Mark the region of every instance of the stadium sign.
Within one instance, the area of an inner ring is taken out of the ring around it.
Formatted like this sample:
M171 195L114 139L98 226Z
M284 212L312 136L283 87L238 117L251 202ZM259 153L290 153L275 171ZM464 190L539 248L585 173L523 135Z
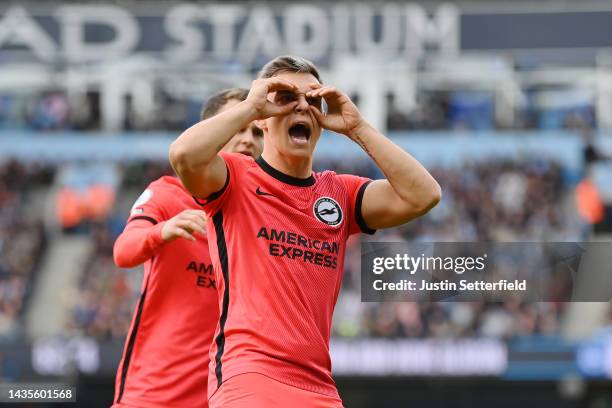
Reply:
M233 4L204 4L170 3L162 5L135 6L131 9L109 4L58 4L49 8L41 3L33 8L16 5L7 6L0 14L0 58L7 60L36 60L48 63L77 63L113 60L140 53L152 54L170 62L198 62L239 63L244 67L255 66L273 56L285 53L299 54L320 63L329 62L331 57L340 54L349 55L415 59L427 52L456 53L459 46L459 13L454 5L442 5L429 13L420 5L410 3L354 4L347 3L334 5L326 3L274 5L263 3Z

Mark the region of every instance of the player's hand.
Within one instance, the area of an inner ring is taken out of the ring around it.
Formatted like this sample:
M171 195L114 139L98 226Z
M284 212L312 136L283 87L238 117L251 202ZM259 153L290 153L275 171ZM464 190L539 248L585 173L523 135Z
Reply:
M200 210L185 210L165 222L165 224L162 228L161 233L162 239L167 242L172 241L180 237L194 242L196 239L193 235L195 231L201 234L206 234L206 217L204 212Z
M365 123L364 119L356 106L347 95L331 86L322 86L319 84L311 84L312 90L306 93L306 97L311 98L323 98L327 104L328 108L325 114L315 106L311 104L311 110L321 127L339 133L344 134L350 138L354 131Z
M276 77L258 79L253 81L248 95L245 102L250 104L255 112L254 120L259 119L263 119L288 113L292 111L298 102L295 101L285 105L279 105L268 100L268 94L280 90L296 91L297 87L289 81Z

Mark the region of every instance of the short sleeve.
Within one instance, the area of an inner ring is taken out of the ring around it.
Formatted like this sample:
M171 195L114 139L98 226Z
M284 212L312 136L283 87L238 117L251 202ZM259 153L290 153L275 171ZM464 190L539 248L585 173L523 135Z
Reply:
M347 190L349 198L349 235L355 234L361 232L368 234L373 234L377 231L367 226L362 214L362 203L365 190L372 181L371 179L357 176L344 174L345 175L337 175Z
M168 216L168 212L166 208L165 202L172 199L171 194L165 189L160 186L158 182L153 182L144 190L134 203L130 211L128 222L139 219L146 220L154 224L167 220Z
M211 215L217 212L231 196L233 191L240 180L239 174L239 170L241 163L242 155L235 153L220 152L219 154L225 162L227 171L227 177L224 186L218 191L205 198L193 197L196 203L200 205L207 214Z

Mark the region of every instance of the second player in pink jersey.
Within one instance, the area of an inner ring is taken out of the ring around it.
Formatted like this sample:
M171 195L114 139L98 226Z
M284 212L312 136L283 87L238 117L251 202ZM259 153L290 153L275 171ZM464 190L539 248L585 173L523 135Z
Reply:
M219 315L215 278L208 248L208 240L205 230L205 215L176 177L164 176L150 184L134 205L125 230L116 241L114 249L115 262L121 267L132 267L144 263L145 267L141 295L126 342L122 359L117 372L114 407L180 407L191 408L208 406L207 385L209 350ZM250 156L260 155L262 148L261 130L247 124L237 132L224 149ZM202 119L206 119L223 110L228 109L246 98L247 90L231 89L219 93L209 99L202 113Z

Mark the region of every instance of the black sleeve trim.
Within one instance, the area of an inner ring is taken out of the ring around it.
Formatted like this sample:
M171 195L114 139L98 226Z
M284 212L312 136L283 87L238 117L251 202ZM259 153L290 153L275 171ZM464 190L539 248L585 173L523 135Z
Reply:
M136 216L131 218L130 218L128 222L131 222L135 220L145 220L150 222L154 225L155 225L159 222L158 221L151 217L147 216Z
M359 188L356 199L355 206L355 213L356 221L360 228L362 232L368 234L372 235L377 231L374 229L372 229L367 226L362 214L362 204L363 196L367 187L372 181L372 180L366 182Z
M211 194L207 197L204 199L199 198L194 196L192 196L195 201L198 205L204 206L208 204L218 198L224 193L228 186L230 178L230 172L226 162L226 180L224 186L218 191Z

